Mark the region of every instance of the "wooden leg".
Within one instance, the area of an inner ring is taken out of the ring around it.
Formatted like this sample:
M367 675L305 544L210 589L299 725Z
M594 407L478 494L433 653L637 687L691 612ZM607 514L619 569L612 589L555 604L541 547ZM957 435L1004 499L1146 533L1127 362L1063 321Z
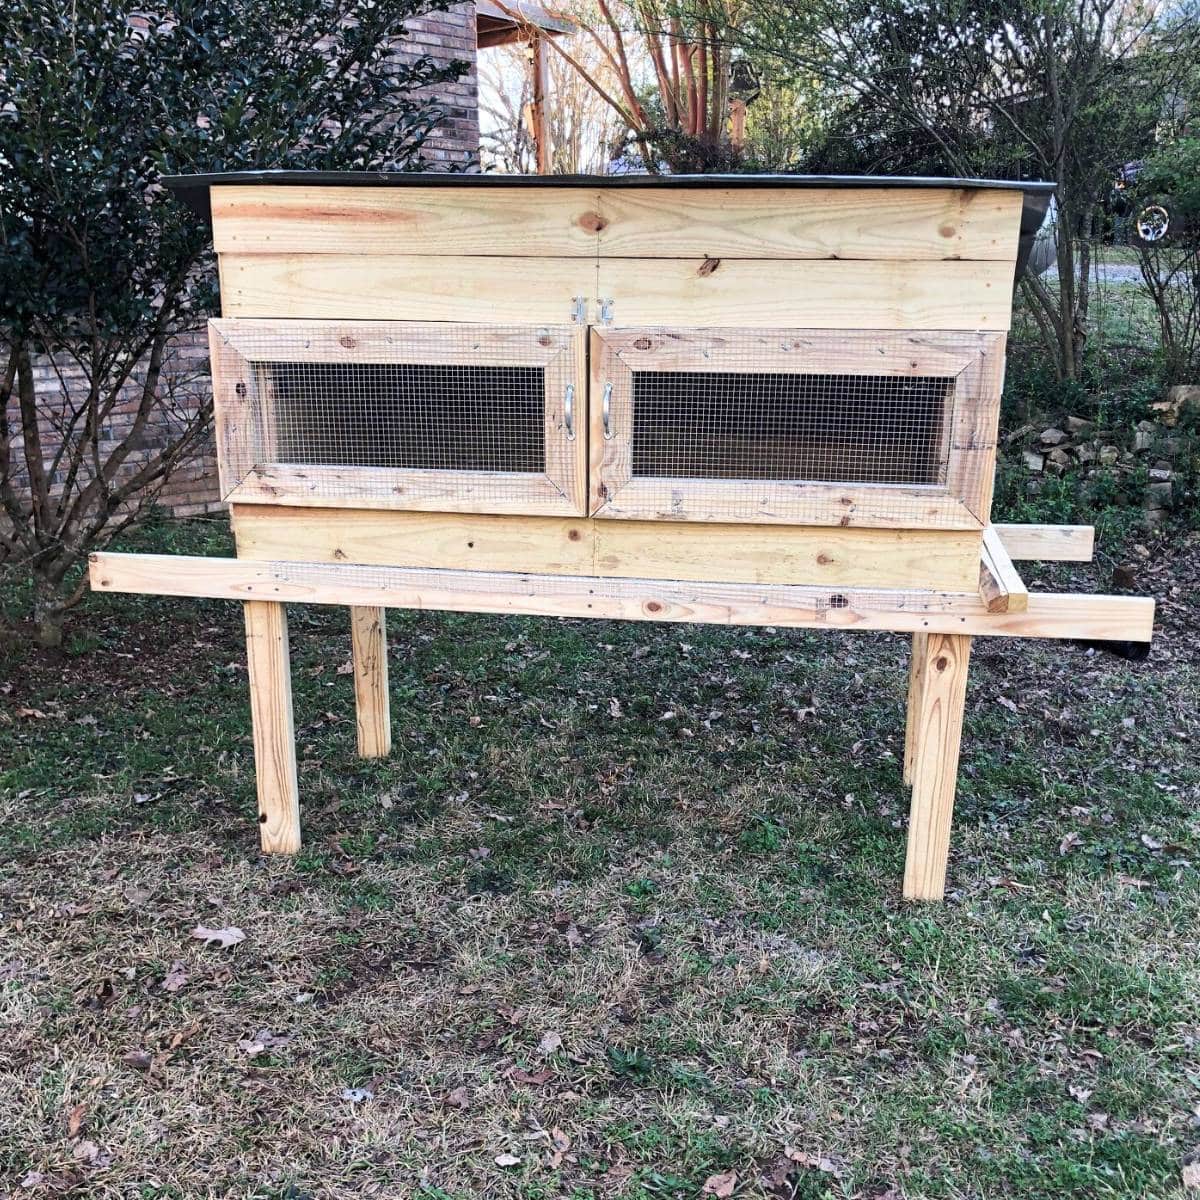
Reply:
M271 601L246 601L244 607L261 843L264 853L296 853L301 843L291 679L286 610L283 604Z
M358 754L362 757L384 757L390 753L391 741L385 609L373 607L352 607L350 611L353 669L356 701Z
M915 713L919 703L921 686L926 659L928 635L916 632L912 637L905 735L905 747L903 771L903 780L906 786L911 786L913 777L914 743L914 735L916 727Z
M909 721L912 746L912 794L903 895L909 900L941 900L944 892L971 644L970 636L942 634L925 635L916 701L911 703Z

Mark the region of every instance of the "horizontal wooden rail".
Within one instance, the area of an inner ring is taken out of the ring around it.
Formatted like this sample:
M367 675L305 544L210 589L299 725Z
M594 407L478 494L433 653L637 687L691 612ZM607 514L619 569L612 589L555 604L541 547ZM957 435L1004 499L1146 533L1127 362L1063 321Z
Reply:
M1070 561L1087 562L1092 560L1094 549L1094 530L1093 526L997 524L992 527L999 536L1010 558L1014 560Z
M90 580L94 590L195 597L490 613L919 633L1138 641L1151 640L1155 602L1147 597L1068 594L1030 594L1025 612L989 613L978 594L928 595L942 610L930 612L913 593L873 593L871 606L854 607L849 597L831 593L830 589L741 584L703 584L646 580L429 570L310 563L254 562L239 559L99 553L90 556Z

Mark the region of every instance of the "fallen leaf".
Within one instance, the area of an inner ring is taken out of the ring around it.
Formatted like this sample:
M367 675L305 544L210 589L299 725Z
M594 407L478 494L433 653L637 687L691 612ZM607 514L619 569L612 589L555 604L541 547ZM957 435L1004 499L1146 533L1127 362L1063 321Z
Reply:
M543 1069L536 1072L528 1072L520 1068L513 1067L509 1072L509 1078L514 1082L531 1086L540 1086L553 1077L553 1070Z
M199 924L192 932L191 936L195 939L202 940L207 947L215 947L219 949L228 949L244 941L246 937L243 931L235 927L229 927L221 929L211 929Z
M1070 1084L1068 1090L1071 1097L1081 1104L1085 1104L1093 1093L1091 1088L1079 1087Z
M361 1103L373 1099L374 1095L373 1091L368 1088L344 1088L341 1093L341 1098L351 1103Z
M71 1110L68 1116L67 1129L69 1138L73 1139L79 1136L88 1108L87 1103L80 1103Z
M353 674L354 669L353 660L349 659L337 667L336 674L340 676L349 675Z
M452 1106L464 1110L469 1109L471 1103L469 1089L465 1086L461 1086L452 1090L446 1097L445 1102L448 1106Z
M1147 834L1142 834L1140 840L1143 846L1153 851L1158 851L1164 848L1165 843Z
M48 719L46 713L40 709L27 707L20 707L16 709L16 716L19 718L29 718L41 720Z
M238 1048L252 1058L257 1056L268 1050L286 1045L291 1039L287 1037L274 1035L269 1029L260 1029L251 1038L243 1039L237 1043Z
M732 1196L737 1186L737 1172L731 1171L723 1174L714 1174L707 1179L702 1188L702 1194L725 1198Z
M564 1157L571 1145L571 1138L562 1130L556 1127L551 1131L550 1138L552 1152L549 1157L548 1165L553 1169L561 1166Z
M622 717L622 708L619 700L614 697L609 700L608 710L610 718L618 719Z
M522 1160L519 1156L509 1153L503 1153L496 1156L494 1160L497 1166L504 1168L514 1167L520 1164Z
M122 1061L135 1069L142 1071L149 1071L153 1061L151 1053L144 1049L137 1049L128 1052L124 1055Z
M1072 831L1066 834L1061 840L1058 848L1060 856L1065 855L1082 844L1082 839L1078 832Z
M101 1152L99 1146L93 1141L86 1139L77 1142L72 1151L73 1158L78 1162L88 1164L95 1163L100 1157Z
M538 1045L538 1052L543 1056L548 1056L553 1054L562 1048L563 1042L562 1037L555 1031L547 1031L542 1037Z
M169 993L177 993L186 985L188 978L184 963L178 960L173 963L161 984L161 988Z
M1200 1191L1200 1160L1182 1165L1182 1185L1185 1190L1194 1191Z

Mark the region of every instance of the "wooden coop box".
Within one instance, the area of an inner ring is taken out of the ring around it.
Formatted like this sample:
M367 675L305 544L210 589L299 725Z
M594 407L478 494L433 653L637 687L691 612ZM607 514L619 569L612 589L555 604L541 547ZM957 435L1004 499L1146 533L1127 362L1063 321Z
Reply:
M1012 559L1090 557L1091 530L1077 527L996 527L989 523L1005 352L1015 274L1050 201L1048 185L954 180L730 176L605 178L267 172L179 178L170 184L211 225L220 268L222 316L209 322L221 496L230 503L238 560L147 560L100 554L92 566L95 587L234 597L246 602L263 847L294 852L299 830L284 600L351 606L361 753L386 754L390 745L383 611L386 606L890 630L914 634L905 773L913 794L905 895L926 898L942 895L970 639L980 634L1149 640L1153 603L1130 597L1028 596Z

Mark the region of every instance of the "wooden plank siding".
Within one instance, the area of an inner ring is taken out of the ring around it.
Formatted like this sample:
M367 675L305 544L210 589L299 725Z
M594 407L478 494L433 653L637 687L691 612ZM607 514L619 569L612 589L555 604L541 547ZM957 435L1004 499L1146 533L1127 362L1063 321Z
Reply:
M946 189L726 189L666 191L543 188L470 190L429 187L381 188L223 185L212 190L215 247L219 254L339 254L579 257L920 260L1013 260L1022 202L1019 191Z
M851 329L1005 331L1009 326L1014 265L1003 261L719 260L703 259L600 259L598 271L584 260L567 258L290 253L276 255L229 253L222 256L222 306L224 316L558 324L570 319L574 297L611 299L616 324Z
M234 504L232 514L239 557L267 561L300 561L493 571L530 571L558 575L862 587L920 588L965 593L977 585L980 556L979 533L936 530L870 530L829 527L725 525L611 521L547 517L312 509Z

